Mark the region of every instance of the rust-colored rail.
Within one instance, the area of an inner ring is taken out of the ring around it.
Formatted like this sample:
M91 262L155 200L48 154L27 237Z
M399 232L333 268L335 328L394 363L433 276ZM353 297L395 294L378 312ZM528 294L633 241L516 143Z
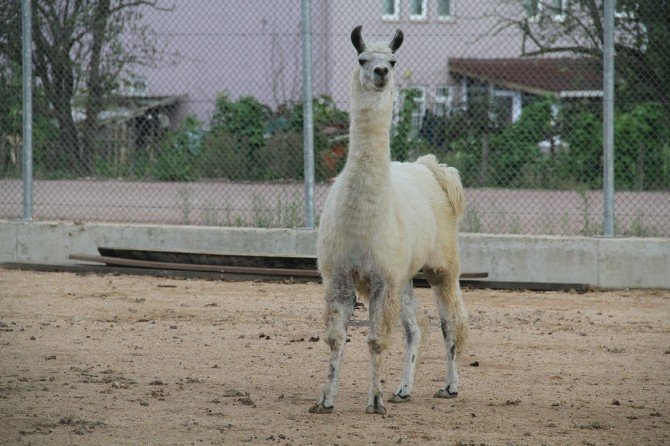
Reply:
M103 255L71 254L67 257L72 260L78 260L122 267L159 269L181 271L193 271L262 276L273 276L315 278L320 278L314 258L304 257L300 258L273 256L257 256L223 255L134 250L115 250L111 248L99 248L100 252L113 255ZM488 273L483 272L461 273L460 279L478 279L488 277ZM294 268L283 268L275 265L289 264L299 266ZM419 272L414 279L425 280L425 275ZM159 259L168 259L177 261L163 261ZM259 266L268 264L273 266ZM146 260L147 258L156 260Z
M274 268L230 266L176 263L128 259L104 256L98 256L79 254L72 254L67 257L73 260L79 260L99 263L103 263L108 265L123 266L138 268L145 268L175 270L211 272L238 274L270 275L283 276L320 277L318 271L314 270L302 269Z

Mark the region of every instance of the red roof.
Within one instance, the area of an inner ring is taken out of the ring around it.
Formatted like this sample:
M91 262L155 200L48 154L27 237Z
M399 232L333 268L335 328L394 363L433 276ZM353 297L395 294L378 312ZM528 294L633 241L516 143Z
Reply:
M494 59L452 58L448 61L450 73L485 81L510 89L524 91L535 94L553 94L564 97L577 96L602 96L602 65L597 61L584 58L528 58Z

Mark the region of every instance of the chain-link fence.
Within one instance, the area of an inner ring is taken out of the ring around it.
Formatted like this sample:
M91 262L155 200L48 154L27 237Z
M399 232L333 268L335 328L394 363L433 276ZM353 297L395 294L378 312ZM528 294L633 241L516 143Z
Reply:
M304 227L305 223L303 124L303 38L300 1L150 1L102 0L83 2L56 0L23 1L32 5L33 123L33 217L39 219L139 222L210 225ZM390 40L397 28L404 30L405 40L398 52L395 73L397 92L391 148L393 159L410 160L428 152L460 170L469 204L461 230L474 232L602 235L603 223L603 4L601 0L312 0L311 32L316 222L330 183L346 161L348 138L348 83L357 59L349 38L352 28L362 23L365 40ZM615 235L670 237L670 2L663 0L618 0L615 15L615 112L614 117ZM0 6L0 218L22 217L21 1L8 1Z

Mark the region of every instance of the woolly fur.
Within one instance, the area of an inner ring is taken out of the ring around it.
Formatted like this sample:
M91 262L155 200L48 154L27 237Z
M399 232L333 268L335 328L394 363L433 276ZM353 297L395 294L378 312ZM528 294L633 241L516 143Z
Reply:
M345 167L334 183L327 198L318 231L317 250L319 269L327 285L335 275L348 274L356 280L356 288L364 298L368 294L372 283L379 279L391 290L389 297L384 303L380 341L385 347L390 331L398 319L399 307L399 294L405 284L422 268L434 271L436 284L436 298L443 299L457 334L456 346L462 346L467 334L468 318L458 289L447 292L438 284L460 274L457 240L458 222L464 211L465 201L458 171L454 168L439 164L433 155L423 156L413 163L391 162L389 145L394 91L392 78L387 89L380 92L362 88L360 68L356 67L351 77L351 115L349 152ZM366 52L388 52L388 46L366 46Z

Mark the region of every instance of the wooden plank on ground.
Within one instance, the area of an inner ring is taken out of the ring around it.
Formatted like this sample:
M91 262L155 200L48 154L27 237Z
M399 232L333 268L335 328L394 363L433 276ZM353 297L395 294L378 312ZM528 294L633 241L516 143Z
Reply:
M140 260L116 257L102 256L94 256L82 254L72 254L68 257L73 260L80 260L99 263L103 263L110 265L145 268L199 271L207 271L227 273L288 276L316 277L320 277L318 270L314 269L300 269L290 268L260 267L236 266L182 263L158 261ZM482 272L474 273L462 273L460 279L475 279L488 277L488 273ZM419 272L414 279L425 280L425 275Z
M68 258L74 260L79 260L106 264L111 265L141 268L167 269L176 270L199 271L205 271L223 273L250 274L288 276L319 277L318 271L314 270L310 270L279 268L267 268L211 265L204 265L181 263L175 263L127 259L104 256L96 256L81 254L70 254Z
M265 269L308 270L317 271L317 259L312 256L284 256L228 254L218 254L181 251L171 251L128 249L105 247L97 247L102 257L108 257L155 262L162 262L170 264L211 265L226 267L248 267ZM460 279L474 279L489 277L487 272L470 272L461 274ZM421 272L414 277L418 279L425 279L425 275ZM313 276L311 272L308 276Z
M136 260L205 265L231 266L265 268L274 268L316 270L317 266L316 258L312 256L284 256L262 255L219 254L184 251L169 251L134 249L128 249L108 247L97 247L101 256L123 258Z

